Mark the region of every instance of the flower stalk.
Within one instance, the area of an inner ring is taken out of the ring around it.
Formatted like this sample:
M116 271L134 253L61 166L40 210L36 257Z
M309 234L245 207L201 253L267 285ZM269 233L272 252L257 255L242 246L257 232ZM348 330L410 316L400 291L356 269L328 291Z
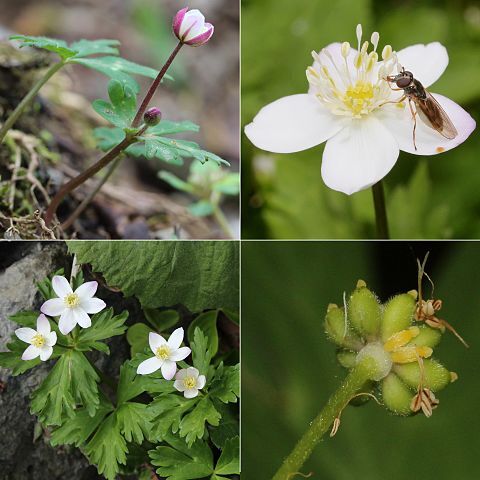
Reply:
M53 64L37 82L35 83L27 94L17 106L7 119L0 130L0 144L2 143L7 133L17 121L25 109L36 96L45 83L57 72L65 65L64 61L60 61L60 62Z
M372 186L372 190L375 213L376 225L377 239L389 239L389 231L386 207L384 190L383 186L383 182L381 180Z
M373 377L376 370L376 363L372 358L366 357L353 368L340 386L329 399L327 403L310 425L289 455L284 460L281 466L272 478L272 480L289 480L302 468L303 464L307 461L316 445L318 444L342 410L352 397L359 393L365 383Z

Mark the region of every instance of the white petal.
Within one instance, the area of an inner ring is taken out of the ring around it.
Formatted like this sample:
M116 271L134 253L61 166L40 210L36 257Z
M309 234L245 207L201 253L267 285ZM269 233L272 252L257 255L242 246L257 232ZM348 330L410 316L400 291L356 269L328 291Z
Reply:
M30 345L24 352L22 355L22 360L31 360L39 356L41 352L41 350L33 345Z
M150 332L149 335L149 344L151 349L153 353L156 353L156 350L161 346L167 343L167 341L160 335L154 332Z
M326 185L335 190L348 194L352 194L369 187L381 180L391 169L396 162L399 152L397 143L391 134L376 117L371 116L364 119L352 120L351 124L327 142L323 155L322 168L322 177Z
M53 352L53 348L50 346L46 346L40 349L40 359L43 361L45 361L49 359Z
M186 388L184 384L183 380L178 380L177 378L174 383L174 388L179 391L181 392L185 391Z
M89 328L91 325L91 320L88 314L81 308L77 307L72 309L75 320L82 328Z
M72 309L66 308L68 309L65 309L60 318L59 323L59 328L60 332L64 335L66 335L72 331L75 327L77 323L76 319L73 313Z
M188 389L184 391L184 397L189 399L198 396L198 392L199 393L197 388L192 388L194 389Z
M97 290L98 284L99 283L95 281L91 281L83 284L78 287L75 291L75 292L79 297L82 301L85 298L89 298L93 297Z
M173 331L169 338L167 343L171 349L175 350L179 348L183 340L184 336L184 332L183 328L180 327Z
M188 32L184 39L184 40L188 40L194 37L199 34L203 32L205 22L205 18L201 12L197 9L186 12L179 31L181 38L188 29Z
M161 371L163 376L166 380L171 380L175 376L176 368L176 363L168 360L166 360L161 367Z
M199 370L194 367L189 367L186 369L188 377L189 376L192 376L196 378L200 377L199 376Z
M175 378L178 380L183 380L187 375L187 370L189 369L181 369L176 373Z
M36 334L37 333L34 329L27 327L23 327L15 330L15 335L22 341L28 343L30 343L32 339Z
M143 375L152 373L161 368L162 364L163 364L162 360L161 360L156 357L152 357L140 363L137 369L137 374L139 374Z
M57 295L58 297L62 298L69 294L70 293L72 293L72 289L68 281L65 277L61 276L54 276L52 280L52 285L53 289Z
M206 378L205 375L200 375L198 378L196 387L198 388L196 389L201 389L205 386L206 382Z
M88 313L93 314L97 313L104 309L106 307L106 303L102 300L98 298L82 298L80 302L80 307Z
M50 324L47 318L42 314L41 313L37 319L37 331L44 336L46 336L50 333L51 329Z
M191 353L191 349L188 347L182 347L178 349L173 351L172 351L169 357L169 359L176 362L180 361L184 359Z
M279 153L290 153L305 150L320 144L334 135L342 128L343 122L342 117L332 115L313 95L305 94L298 94L284 97L262 108L250 124L245 127L245 134L254 145L263 150Z
M46 339L46 345L52 347L56 344L57 340L57 335L55 331L51 332L45 337Z
M438 80L445 70L449 62L448 54L446 48L438 42L434 42L427 44L419 44L408 47L397 52L398 61L400 66L404 67L408 71L412 72L415 78L421 82L424 87L428 87Z
M435 130L425 124L417 114L416 121L416 142L417 150L415 150L413 142L413 128L414 124L410 110L407 104L403 110L396 107L383 110L379 117L398 142L400 150L419 155L434 155L451 149L457 146L466 140L475 128L475 120L460 106L448 98L438 94L433 94L434 97L442 107L450 119L457 130L458 134L455 138L450 140L444 137Z
M55 298L45 301L47 302L43 303L40 309L42 313L53 317L61 315L64 311L66 307L64 302L62 298Z

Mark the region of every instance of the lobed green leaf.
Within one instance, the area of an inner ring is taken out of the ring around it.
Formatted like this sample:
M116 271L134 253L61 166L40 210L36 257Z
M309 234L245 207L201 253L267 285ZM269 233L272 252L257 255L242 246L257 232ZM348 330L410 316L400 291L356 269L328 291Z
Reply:
M202 397L197 403L194 409L183 417L180 423L179 428L181 437L185 437L185 441L190 448L197 439L202 439L205 435L207 423L213 426L219 426L221 415L215 408L211 400L207 397Z
M215 473L218 474L228 475L233 474L240 474L239 456L240 452L239 451L240 444L239 440L239 436L234 437L234 438L227 440L220 456L217 462L215 469Z

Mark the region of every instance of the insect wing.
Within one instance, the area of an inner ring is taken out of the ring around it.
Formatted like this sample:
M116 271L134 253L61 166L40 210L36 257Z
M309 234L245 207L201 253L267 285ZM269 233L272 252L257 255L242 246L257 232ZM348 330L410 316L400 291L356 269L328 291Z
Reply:
M454 139L458 134L457 130L446 113L436 99L427 91L425 91L427 97L425 101L416 97L411 98L413 99L417 107L417 112L419 116L426 125L437 131L443 136L448 139Z

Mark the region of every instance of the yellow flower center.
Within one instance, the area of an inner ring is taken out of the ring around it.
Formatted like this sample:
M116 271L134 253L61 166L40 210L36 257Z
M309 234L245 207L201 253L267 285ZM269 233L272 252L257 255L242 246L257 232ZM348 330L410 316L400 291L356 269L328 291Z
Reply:
M67 294L64 298L64 302L67 308L73 308L79 305L80 300L78 295L75 293L69 293L71 294Z
M401 364L414 362L418 360L418 358L427 358L432 355L433 351L430 347L424 346L406 346L412 339L419 335L420 331L418 327L413 326L408 329L397 332L388 339L383 346L385 351L390 353L391 359L394 363L399 363Z
M44 346L45 342L45 337L38 333L32 338L31 343L31 344L38 348L40 348Z
M168 347L169 346L165 344L159 347L158 347L155 353L155 356L160 359L163 360L165 360L169 358L170 352L170 348Z
M196 387L196 378L192 376L188 376L184 378L183 382L186 389L192 389Z
M345 106L352 112L354 116L359 116L363 114L368 114L370 109L371 104L374 97L374 91L372 83L360 80L359 80L353 85L349 85L344 94L342 99Z

